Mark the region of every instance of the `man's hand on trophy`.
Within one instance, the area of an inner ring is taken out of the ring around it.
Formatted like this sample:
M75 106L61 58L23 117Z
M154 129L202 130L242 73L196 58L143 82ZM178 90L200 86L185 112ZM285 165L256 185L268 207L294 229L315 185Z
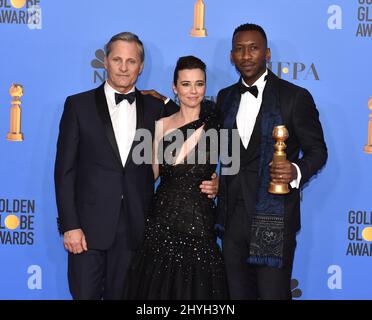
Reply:
M156 90L152 89L150 90L141 90L141 93L145 95L149 95L148 94L153 96L154 97L158 99L163 100L164 103L167 99L168 98L164 96L157 92Z
M287 184L297 178L297 171L295 167L292 163L287 160L279 162L271 162L270 165L270 173L271 179L273 183L283 184Z

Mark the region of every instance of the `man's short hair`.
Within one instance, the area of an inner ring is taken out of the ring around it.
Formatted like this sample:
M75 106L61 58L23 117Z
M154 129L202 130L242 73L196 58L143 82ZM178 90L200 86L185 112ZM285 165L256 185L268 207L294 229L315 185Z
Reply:
M256 31L260 33L264 39L267 47L267 38L266 34L264 30L261 26L254 24L250 23L246 23L239 26L235 29L233 34L232 41L233 42L235 36L238 32L245 31Z
M106 58L110 53L112 44L117 41L121 41L132 42L136 43L138 48L141 61L142 63L144 60L144 47L142 42L136 34L129 32L122 32L113 36L108 42L105 46L105 52Z

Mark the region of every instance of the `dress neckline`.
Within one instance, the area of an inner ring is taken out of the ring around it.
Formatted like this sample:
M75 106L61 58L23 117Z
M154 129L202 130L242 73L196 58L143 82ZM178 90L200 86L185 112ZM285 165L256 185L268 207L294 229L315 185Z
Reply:
M184 128L190 127L194 129L198 129L199 128L204 124L204 120L203 120L200 118L197 119L192 121L185 124L181 126L176 128L172 128L168 133L163 136L163 140L164 139L168 136L173 134L178 130L183 131L186 129Z

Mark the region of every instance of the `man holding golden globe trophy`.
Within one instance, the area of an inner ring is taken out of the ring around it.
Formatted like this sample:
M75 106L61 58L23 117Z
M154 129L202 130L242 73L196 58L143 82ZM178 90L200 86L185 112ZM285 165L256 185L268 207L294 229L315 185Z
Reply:
M290 285L296 242L296 234L300 229L300 195L302 186L325 164L327 157L327 150L317 109L310 93L305 89L277 77L266 66L271 56L265 31L258 25L248 23L235 28L232 39L232 47L230 57L240 76L238 82L220 91L217 98L217 105L223 117L223 128L238 135L231 134L228 143L232 150L232 154L239 154L240 172L231 175L221 174L218 201L218 221L216 228L222 238L222 245L227 274L230 298L242 300L255 299L265 300L291 299ZM237 135L239 142L233 141Z

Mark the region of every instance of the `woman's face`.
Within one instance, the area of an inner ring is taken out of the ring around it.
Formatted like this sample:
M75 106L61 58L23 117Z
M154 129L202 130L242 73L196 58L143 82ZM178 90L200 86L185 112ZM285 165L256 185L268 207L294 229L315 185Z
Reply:
M206 90L205 76L204 72L200 69L183 69L178 72L178 77L176 86L173 85L173 89L178 96L179 97L180 105L186 107L190 108L194 108L199 107L204 98Z

